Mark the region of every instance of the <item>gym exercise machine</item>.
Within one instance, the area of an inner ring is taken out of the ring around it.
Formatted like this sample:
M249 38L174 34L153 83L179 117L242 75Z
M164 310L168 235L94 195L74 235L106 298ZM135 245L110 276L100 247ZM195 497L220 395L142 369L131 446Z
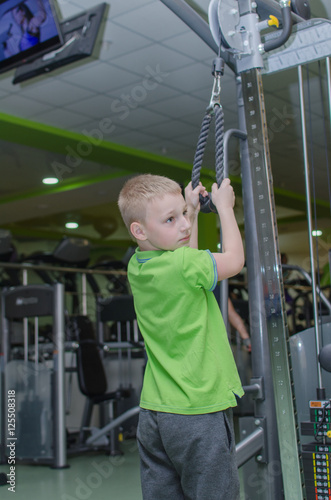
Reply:
M0 401L0 463L4 463L10 452L9 444L14 447L14 455L17 460L46 464L58 469L67 467L65 420L64 373L64 292L62 283L52 285L31 285L15 287L3 290L1 294L2 325L0 367L1 396ZM38 322L40 317L51 317L53 326L52 338L53 342L52 365L39 364L38 343ZM24 359L13 359L10 339L14 322L22 323L24 335ZM34 318L34 334L35 360L29 359L28 330L28 318ZM6 403L15 400L16 425L8 423L8 409L13 406Z
M125 436L130 434L124 428L132 423L138 411L132 372L125 378L124 368L133 370L131 361L133 356L139 355L139 369L144 362L144 346L138 333L131 296L121 295L110 298L103 298L96 279L98 272L110 280L110 285L118 289L119 277L125 277L124 263L112 272L82 267L89 262L89 241L73 238L64 238L51 253L37 253L25 258L23 264L7 263L5 257L12 254L11 236L4 230L0 234L0 253L4 260L1 298L0 363L0 463L5 463L10 451L7 447L10 436L15 444L15 459L22 463L48 464L55 468L66 467L67 456L85 451L99 449L115 455L118 451L118 433L114 430L121 424ZM70 425L65 415L69 415L74 386L72 375L77 372L78 387L84 396L83 401L75 392L76 403L85 402L80 425ZM106 339L105 331L106 322L126 322L135 322L134 329L123 337ZM111 419L114 424L111 430L102 431L91 422L93 405L103 406L100 412L100 424L103 428ZM16 429L7 428L7 404L14 393L15 399ZM92 287L94 325L87 315L87 283ZM27 284L31 280L37 280L44 284ZM10 282L11 270L15 279L14 283ZM120 413L119 423L114 417ZM93 442L86 443L89 435ZM100 433L96 440L94 431ZM113 406L113 411L106 411Z
M239 139L243 195L251 336L252 342L252 377L250 385L244 388L254 397L254 416L239 418L240 441L237 446L238 465L242 468L245 499L270 500L330 499L330 473L327 465L330 449L329 444L321 451L316 444L303 450L300 440L299 425L295 405L290 362L290 353L275 209L262 78L262 73L269 73L297 66L302 115L308 228L310 242L311 268L314 269L314 254L311 234L312 224L309 171L303 101L302 64L325 58L330 69L331 21L316 19L311 21L308 1L294 0L291 5L289 0L211 0L209 8L209 25L183 0L160 0L190 27L218 55L213 66L214 82L211 104L219 107L222 71L221 59L233 71L237 86L239 128L225 132L222 145L226 158L229 141L233 137ZM329 426L325 422L330 412L324 390L319 359L322 340L319 329L315 276L313 271L311 278L315 320L313 350L307 350L311 370L315 369L317 374L315 391L310 400L319 400L321 415L315 414L311 417L325 443ZM223 287L221 301L223 316L227 318L227 294ZM262 33L273 25L281 27L276 32ZM321 465L316 470L316 454ZM215 118L221 114L217 108ZM309 407L309 399L304 403Z

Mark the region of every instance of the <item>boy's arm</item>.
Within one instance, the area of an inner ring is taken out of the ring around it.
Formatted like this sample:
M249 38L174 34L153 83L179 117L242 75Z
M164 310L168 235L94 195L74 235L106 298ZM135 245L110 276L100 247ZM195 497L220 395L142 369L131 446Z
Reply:
M238 274L245 264L244 252L242 240L238 226L235 217L233 208L235 200L235 196L229 179L224 179L220 187L215 183L212 187L212 200L217 209L220 218L222 234L222 243L223 249L222 253L213 253L216 263L218 276L218 280L226 279Z
M201 193L204 197L208 194L204 186L201 185L201 182L193 191L191 181L185 189L185 198L187 205L188 215L190 219L191 223L191 228L190 247L198 249L198 216L200 209L200 203L199 196Z

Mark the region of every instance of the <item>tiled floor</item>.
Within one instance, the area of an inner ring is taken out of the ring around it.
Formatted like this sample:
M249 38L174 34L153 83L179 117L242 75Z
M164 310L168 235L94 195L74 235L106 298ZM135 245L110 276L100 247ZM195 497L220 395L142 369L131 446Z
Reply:
M16 486L14 496L7 486L0 486L0 500L12 499L17 500L106 500L142 500L139 472L138 453L135 439L130 439L121 444L123 455L111 457L104 454L91 452L68 458L69 467L62 470L54 470L47 466L25 465L16 464ZM8 466L0 465L0 472L9 473Z

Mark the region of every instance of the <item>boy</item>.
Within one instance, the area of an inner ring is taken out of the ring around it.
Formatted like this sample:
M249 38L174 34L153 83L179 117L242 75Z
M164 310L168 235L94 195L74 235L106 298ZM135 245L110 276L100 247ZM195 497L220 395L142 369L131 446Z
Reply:
M233 212L235 198L229 179L225 179L219 189L215 183L212 188L212 200L220 216L224 252L215 254L197 249L198 233L199 194L207 195L206 189L201 184L193 190L190 182L185 191L185 200L178 184L165 177L148 174L132 178L123 186L118 203L124 222L139 246L129 263L128 277L132 291L139 327L144 338L148 358L140 403L141 408L137 435L140 457L143 500L236 500L239 496L239 481L234 453L235 446L229 408L236 406L236 396L241 397L243 392L217 302L212 292L218 280L225 279L237 274L244 266L244 253L241 237Z

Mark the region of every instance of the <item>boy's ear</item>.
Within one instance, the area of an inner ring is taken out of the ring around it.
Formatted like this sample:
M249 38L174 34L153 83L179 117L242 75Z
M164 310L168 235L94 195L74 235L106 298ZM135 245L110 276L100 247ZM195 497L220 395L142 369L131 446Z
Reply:
M146 240L146 236L144 230L142 226L139 222L132 222L130 226L130 230L133 236L136 240L144 241Z

